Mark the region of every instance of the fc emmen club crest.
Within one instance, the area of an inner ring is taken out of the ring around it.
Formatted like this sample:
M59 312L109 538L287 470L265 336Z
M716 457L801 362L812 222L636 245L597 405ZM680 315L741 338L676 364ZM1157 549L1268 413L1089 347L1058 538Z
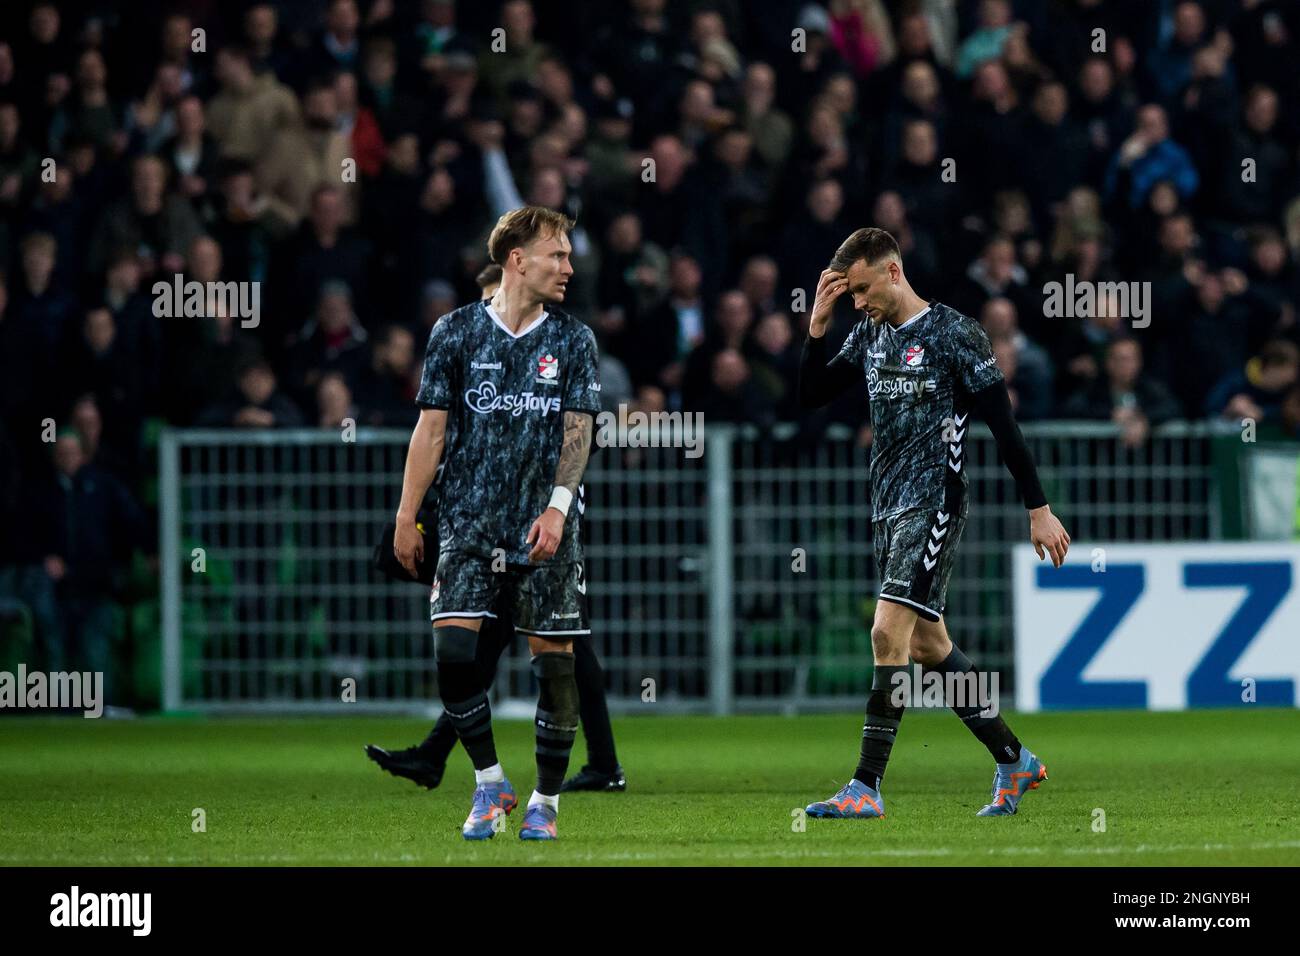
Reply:
M920 346L911 346L906 349L904 355L904 364L909 367L913 367L921 365L924 357L924 349Z
M548 380L553 380L558 378L558 362L556 358L549 354L539 359L538 370L538 375L541 379Z

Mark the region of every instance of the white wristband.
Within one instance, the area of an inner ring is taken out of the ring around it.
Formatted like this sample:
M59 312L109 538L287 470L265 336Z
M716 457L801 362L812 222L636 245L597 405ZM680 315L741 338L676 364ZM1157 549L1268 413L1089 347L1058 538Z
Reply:
M567 517L568 510L572 502L573 495L567 488L560 486L554 487L548 508L554 508L558 510Z

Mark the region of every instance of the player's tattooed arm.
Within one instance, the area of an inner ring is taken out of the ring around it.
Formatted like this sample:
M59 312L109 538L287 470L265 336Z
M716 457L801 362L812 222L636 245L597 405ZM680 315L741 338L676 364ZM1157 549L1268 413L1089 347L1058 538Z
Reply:
M564 435L560 458L556 471L552 502L534 522L525 540L531 546L529 561L538 562L550 559L556 553L563 535L567 509L576 493L589 457L593 431L593 417L586 413L566 411L564 415Z
M567 488L571 494L576 494L589 458L593 433L593 417L583 412L565 411L564 416L563 444L554 482L555 486Z

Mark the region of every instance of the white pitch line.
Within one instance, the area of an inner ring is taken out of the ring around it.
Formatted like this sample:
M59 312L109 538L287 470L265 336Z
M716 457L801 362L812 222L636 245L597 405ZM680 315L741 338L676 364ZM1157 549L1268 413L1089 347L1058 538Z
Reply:
M1140 844L1132 846L1076 848L1012 847L977 849L950 847L917 849L889 848L874 850L790 850L783 848L755 849L738 852L717 848L716 859L720 862L752 858L805 859L851 859L873 857L947 857L961 854L995 856L1033 855L1038 856L1080 856L1192 852L1253 851L1281 849L1300 849L1300 841L1277 841L1246 844L1215 843L1175 845ZM414 863L430 858L407 854L392 857L324 854L319 856L268 855L210 858L140 855L81 857L64 856L40 858L6 854L0 856L0 863L34 865L122 865L128 863L147 865L249 865L353 863L358 864ZM595 862L614 860L653 861L676 859L700 862L699 857L661 853L624 852L602 853L592 851L577 859ZM472 861L468 855L444 854L443 859L450 864ZM548 862L549 858L545 851L529 854L529 861ZM517 857L496 861L502 863L521 863ZM573 856L566 856L565 862L573 862Z

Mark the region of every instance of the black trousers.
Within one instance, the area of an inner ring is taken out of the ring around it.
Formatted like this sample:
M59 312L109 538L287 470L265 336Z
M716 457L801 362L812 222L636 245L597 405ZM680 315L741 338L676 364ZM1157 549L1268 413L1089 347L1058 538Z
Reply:
M575 674L579 695L580 718L587 747L587 764L597 770L612 773L618 764L605 694L604 672L587 636L576 636L574 640ZM490 688L495 679L501 657L516 639L516 631L510 618L507 604L502 608L506 613L495 618L485 618L478 637L475 662L485 689ZM434 760L445 761L459 740L449 717L444 713L438 719L422 747Z

